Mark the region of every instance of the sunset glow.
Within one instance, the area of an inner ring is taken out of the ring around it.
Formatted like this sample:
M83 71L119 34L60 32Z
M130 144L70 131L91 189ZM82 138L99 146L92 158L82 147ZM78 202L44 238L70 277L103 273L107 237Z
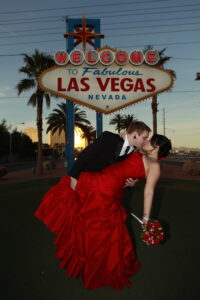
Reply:
M75 130L75 148L80 148L78 147L83 148L85 148L87 144L85 139L81 138L82 133L83 133L81 129L76 127Z

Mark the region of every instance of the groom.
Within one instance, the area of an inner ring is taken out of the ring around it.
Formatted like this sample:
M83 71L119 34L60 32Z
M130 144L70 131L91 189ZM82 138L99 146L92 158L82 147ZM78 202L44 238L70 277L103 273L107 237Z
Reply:
M135 148L138 149L142 148L149 136L151 129L144 123L140 121L130 123L127 130L120 134L116 134L108 131L103 132L101 136L97 138L94 142L86 147L79 155L77 159L68 174L71 178L71 186L74 190L80 173L85 171L96 172L101 170L107 166L121 160L125 159ZM124 186L133 186L135 181L128 177Z

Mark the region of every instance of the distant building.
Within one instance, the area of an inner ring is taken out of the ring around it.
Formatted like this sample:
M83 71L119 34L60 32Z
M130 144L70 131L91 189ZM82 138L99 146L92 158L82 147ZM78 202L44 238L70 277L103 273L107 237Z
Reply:
M53 135L51 130L49 133L49 144L51 148L54 148L56 144L57 145L63 145L61 144L65 145L65 136L64 131L61 131L60 135L59 136L59 131L57 130Z
M36 127L26 127L28 128L24 128L23 131L27 136L29 136L33 143L34 142L38 142L38 138L37 129Z

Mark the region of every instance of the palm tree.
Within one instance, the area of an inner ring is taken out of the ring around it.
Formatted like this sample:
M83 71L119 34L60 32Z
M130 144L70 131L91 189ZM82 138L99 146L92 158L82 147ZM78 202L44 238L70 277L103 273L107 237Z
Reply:
M59 136L62 131L66 132L65 133L65 141L67 141L66 122L66 111L67 107L65 102L60 103L62 104L57 104L58 108L55 108L51 114L46 118L47 120L48 127L47 128L47 133L51 130L53 135L58 129ZM75 126L76 126L83 130L84 126L89 125L91 124L89 120L87 120L87 116L85 111L81 110L79 106L76 103L74 106L74 110Z
M115 116L110 120L109 125L116 125L115 127L115 131L116 129L119 134L120 132L123 128L123 116L120 114L115 114Z
M96 131L94 127L90 125L82 125L81 130L82 128L83 134L82 133L81 138L83 138L87 140L88 145L92 143L96 138Z
M157 95L154 95L152 98L152 103L151 103L153 119L153 134L156 133L157 133L157 114L158 110ZM164 64L172 58L168 56L164 56L164 52L165 52L167 48L164 48L160 51L159 52L160 59L159 62L155 65L164 68ZM153 49L153 46L149 45L144 49L144 53L149 50ZM171 73L174 79L176 78L176 75L174 71L172 70L171 69Z
M127 114L129 115L124 115L123 118L122 125L122 129L125 129L126 130L131 123L134 122L139 121L135 118L134 114Z
M19 71L25 74L28 78L23 79L18 83L16 87L18 91L18 95L22 94L21 93L34 88L35 92L31 96L27 104L37 108L37 120L38 140L37 163L36 173L39 175L43 174L43 169L42 146L42 126L43 122L42 118L43 108L43 100L45 97L47 109L50 107L50 98L49 94L40 89L38 82L38 77L41 73L43 71L51 67L55 64L53 58L49 55L43 53L36 49L35 48L35 52L32 56L26 55L28 54L23 54L24 66L19 69Z

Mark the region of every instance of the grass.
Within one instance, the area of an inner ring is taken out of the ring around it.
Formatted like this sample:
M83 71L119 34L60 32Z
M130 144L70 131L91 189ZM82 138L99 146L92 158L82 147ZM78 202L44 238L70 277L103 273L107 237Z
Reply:
M167 241L162 245L152 248L145 245L140 239L140 226L134 219L128 218L127 225L133 240L141 266L139 272L131 278L133 284L131 288L126 288L121 291L116 291L109 287L105 287L94 291L87 290L82 287L81 279L76 280L66 276L65 271L59 268L59 262L55 257L55 248L53 243L55 236L38 220L33 215L43 195L59 179L45 179L34 181L0 185L0 219L1 241L1 269L3 276L1 282L3 288L0 293L3 300L11 299L30 300L94 300L111 300L131 299L138 300L187 300L199 294L199 255L200 251L199 230L200 198L200 186L198 182L178 180L162 179L157 186L152 214L164 223L167 233ZM142 208L143 181L133 189L127 189L124 199L124 204L128 210L132 210L140 217Z

